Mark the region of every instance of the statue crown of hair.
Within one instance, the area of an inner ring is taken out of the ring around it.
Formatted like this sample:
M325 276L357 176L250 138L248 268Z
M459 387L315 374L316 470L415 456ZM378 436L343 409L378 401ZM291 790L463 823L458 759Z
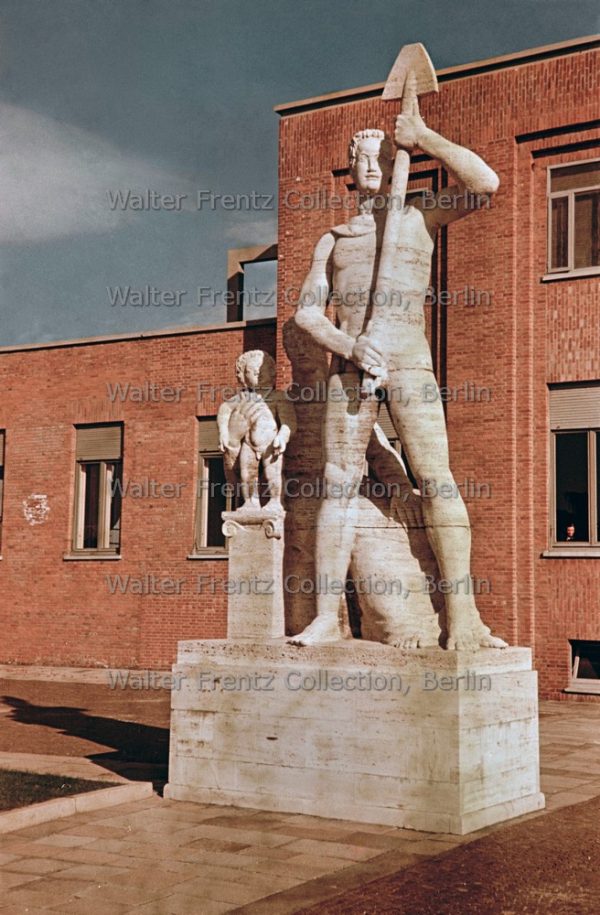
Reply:
M365 139L374 138L381 141L380 152L391 162L394 157L394 148L390 139L386 133L379 129L372 128L359 131L354 134L350 142L348 151L350 168L354 168L357 160L360 141Z
M271 374L274 375L276 370L275 360L269 354L261 350L251 350L243 353L236 359L236 375L239 381L243 383L245 368L249 363L253 363L259 367L263 365L269 369Z

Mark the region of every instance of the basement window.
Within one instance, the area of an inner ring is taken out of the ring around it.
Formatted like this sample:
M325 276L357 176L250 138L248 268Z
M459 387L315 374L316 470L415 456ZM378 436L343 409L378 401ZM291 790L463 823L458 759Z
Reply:
M575 692L593 694L600 694L600 641L571 640L572 663L571 682L567 692Z

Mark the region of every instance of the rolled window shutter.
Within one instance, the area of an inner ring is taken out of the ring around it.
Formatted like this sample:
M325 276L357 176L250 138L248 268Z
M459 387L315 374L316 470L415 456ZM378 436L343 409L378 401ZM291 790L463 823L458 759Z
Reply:
M205 417L199 418L199 452L219 452L219 441L216 417L212 417Z
M76 452L76 460L83 461L120 460L122 456L122 425L113 425L77 427Z
M549 404L550 426L552 430L600 428L600 384L580 384L574 387L549 388Z

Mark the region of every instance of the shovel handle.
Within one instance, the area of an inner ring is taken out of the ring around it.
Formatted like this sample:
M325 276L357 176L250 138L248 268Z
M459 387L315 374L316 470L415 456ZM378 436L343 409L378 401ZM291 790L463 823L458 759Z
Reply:
M374 340L377 341L377 317L386 309L392 288L394 263L398 244L400 228L402 222L410 167L410 152L399 147L395 157L385 225L370 325L375 327ZM407 80L402 99L402 114L419 114L418 100L414 75L410 74ZM364 397L374 395L382 379L365 373L361 386L361 392Z

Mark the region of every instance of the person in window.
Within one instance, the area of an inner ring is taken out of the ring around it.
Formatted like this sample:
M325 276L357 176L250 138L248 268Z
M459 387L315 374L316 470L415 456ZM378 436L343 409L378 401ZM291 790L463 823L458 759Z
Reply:
M569 523L566 528L566 532L565 541L569 542L570 541L576 541L575 530L575 526L573 523Z

